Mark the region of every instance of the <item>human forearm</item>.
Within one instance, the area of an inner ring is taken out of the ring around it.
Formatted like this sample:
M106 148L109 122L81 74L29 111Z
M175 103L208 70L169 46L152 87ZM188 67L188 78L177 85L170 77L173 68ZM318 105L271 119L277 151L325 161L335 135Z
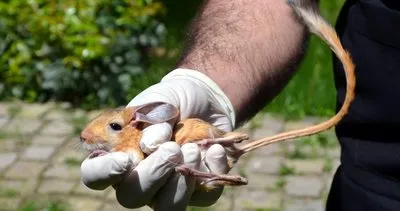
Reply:
M238 123L252 116L279 93L292 76L296 65L299 61L303 52L302 47L305 39L305 28L294 18L290 7L286 5L285 1L261 0L246 1L242 0L235 1L225 0L208 0L193 23L189 36L187 48L177 67L194 69L203 72L218 84L231 101L235 109Z

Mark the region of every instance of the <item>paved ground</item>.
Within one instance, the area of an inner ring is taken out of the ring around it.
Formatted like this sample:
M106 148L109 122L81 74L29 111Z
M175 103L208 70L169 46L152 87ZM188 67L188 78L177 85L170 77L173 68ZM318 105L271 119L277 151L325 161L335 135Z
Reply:
M65 105L47 104L43 105L12 103L0 103L0 210L18 210L30 211L45 208L49 210L99 210L106 211L125 210L116 203L113 190L109 189L105 191L93 191L86 188L80 181L79 165L86 153L79 148L77 135L82 127L96 112L85 113L79 110L71 110ZM248 186L232 188L227 188L219 201L207 210L269 210L302 211L318 211L323 210L332 175L339 162L339 147L331 130L322 134L305 139L265 147L243 157L232 172L246 176L249 180ZM316 123L322 120L314 118L307 118L300 121L286 121L266 114L259 115L239 130L248 132L253 139L271 135L278 132ZM195 208L188 208L188 210L206 210Z

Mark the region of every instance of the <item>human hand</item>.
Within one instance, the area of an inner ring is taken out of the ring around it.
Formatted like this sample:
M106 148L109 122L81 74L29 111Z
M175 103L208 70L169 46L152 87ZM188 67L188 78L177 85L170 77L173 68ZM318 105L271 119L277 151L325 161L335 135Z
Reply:
M164 102L175 106L180 112L180 120L187 118L199 118L212 124L222 130L231 132L235 125L235 113L230 101L218 86L218 85L202 73L193 70L183 69L176 69L164 77L161 82L149 87L134 98L127 106L128 107L141 105L152 102Z
M132 160L129 154L118 152L112 153L93 159L86 159L82 165L82 172L84 183L92 189L103 189L111 185L115 188L118 201L125 207L134 208L149 205L157 210L168 209L184 209L187 205L208 206L216 202L222 193L223 187L216 188L209 192L205 192L196 188L196 179L183 176L174 172L174 167L178 164L182 164L194 169L223 174L229 171L227 160L224 148L219 145L214 145L202 152L196 144L186 144L180 149L176 143L172 142L163 143L169 140L171 128L164 124L157 124L144 129L141 141L141 147L143 151L151 155L136 166L132 166ZM172 104L180 110L180 119L189 118L200 118L225 131L231 131L234 126L234 113L229 101L219 88L209 79L200 73L188 70L175 70L159 83L150 87L134 98L127 106L135 106L157 101Z

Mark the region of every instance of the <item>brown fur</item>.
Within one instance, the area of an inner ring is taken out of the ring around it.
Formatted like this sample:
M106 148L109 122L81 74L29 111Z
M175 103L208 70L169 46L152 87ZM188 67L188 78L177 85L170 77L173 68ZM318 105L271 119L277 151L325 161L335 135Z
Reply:
M109 124L108 123L115 119L116 120L120 119L120 121L124 122L121 115L120 114L121 110L119 109L114 109L112 110L106 111L96 117L88 123L84 129L81 134L87 134L85 138L86 138L86 143L91 144L93 144L105 141L110 142L108 139L108 133L105 127Z
M225 132L200 119L194 118L189 118L191 119L186 119L181 121L176 125L174 129L173 140L177 142L178 144L182 145L189 142L196 141L208 138L212 138L212 137L216 138L221 137L226 134Z
M143 160L145 156L144 155L140 148L139 141L140 140L142 135L142 131L136 128L129 125L126 125L121 132L118 137L119 141L120 142L117 142L113 149L113 151L131 152L135 152L139 155L141 160Z
M102 143L106 143L113 147L112 148L111 151L117 151L130 152L135 151L143 160L144 156L140 149L139 142L134 140L140 140L142 133L140 129L140 125L132 126L130 124L132 118L134 113L134 108L127 108L123 109L115 109L104 112L90 121L81 133L81 137L85 137L85 143L90 144ZM117 123L122 126L122 130L117 132L118 131L112 131L109 127L109 123Z

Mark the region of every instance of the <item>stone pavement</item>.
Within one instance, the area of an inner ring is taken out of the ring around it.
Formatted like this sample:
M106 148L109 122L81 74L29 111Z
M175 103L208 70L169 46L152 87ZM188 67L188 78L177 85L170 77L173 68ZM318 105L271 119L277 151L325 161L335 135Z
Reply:
M102 191L94 191L87 188L80 182L80 162L84 159L86 152L79 148L78 134L87 121L99 112L87 112L70 109L67 104L42 104L0 103L0 210L18 210L29 211L46 209L52 211L59 210L83 210L87 211L96 210L106 211L127 210L117 204L112 188ZM238 187L227 187L219 201L210 208L188 208L188 210L269 210L302 211L324 211L325 202L334 170L338 167L340 150L332 130L318 135L298 140L267 146L242 157L231 173L241 174L249 179L249 185ZM266 114L260 114L239 130L249 133L253 139L269 136L275 133L314 124L323 120L316 118L306 118L299 121L285 121L281 118ZM149 210L147 207L139 210Z

